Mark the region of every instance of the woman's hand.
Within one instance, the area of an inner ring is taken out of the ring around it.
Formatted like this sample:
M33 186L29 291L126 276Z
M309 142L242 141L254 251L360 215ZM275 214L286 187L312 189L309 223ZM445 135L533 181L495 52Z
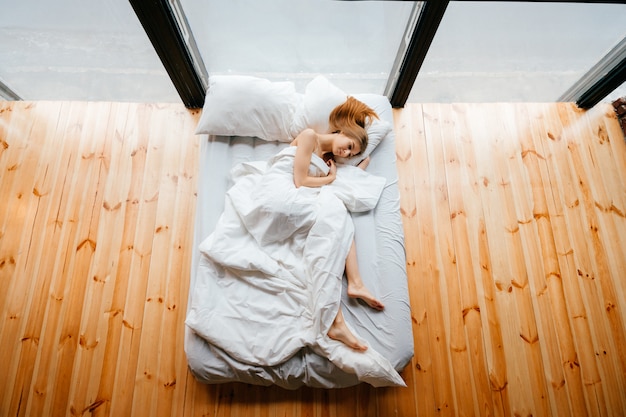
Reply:
M331 177L331 183L336 178L336 174L337 168L335 163L333 159L329 159L326 163L329 167L329 172L326 176Z
M362 169L365 170L369 164L370 162L370 157L368 156L360 162L357 166Z

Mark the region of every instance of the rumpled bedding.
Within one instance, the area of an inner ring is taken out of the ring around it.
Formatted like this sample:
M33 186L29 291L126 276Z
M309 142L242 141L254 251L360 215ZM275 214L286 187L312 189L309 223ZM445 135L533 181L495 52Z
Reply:
M238 164L231 173L234 184L227 193L224 210L214 232L200 244L201 257L186 322L187 326L210 344L238 362L260 367L273 367L287 362L303 349L309 349L320 356L328 358L335 366L374 386L406 386L390 362L371 347L365 352L358 352L328 337L327 333L339 309L345 260L353 238L354 228L350 213L368 211L375 207L386 180L351 166L338 166L337 179L327 186L317 188L295 187L293 183L293 163L296 147L287 147L267 162L247 162ZM322 159L313 154L310 169L310 175L327 175L328 168Z

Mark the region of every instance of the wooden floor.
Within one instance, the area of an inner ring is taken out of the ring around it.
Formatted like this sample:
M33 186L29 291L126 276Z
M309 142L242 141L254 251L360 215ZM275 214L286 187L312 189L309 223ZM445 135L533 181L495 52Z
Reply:
M198 164L198 138L192 135L199 115L178 105L56 102L0 102L0 416L9 416L291 416L626 416L626 145L610 104L582 113L570 104L413 104L395 112L402 212L405 230L416 355L403 374L409 388L375 389L365 385L339 390L259 388L242 384L200 385L187 372L182 338L188 289Z

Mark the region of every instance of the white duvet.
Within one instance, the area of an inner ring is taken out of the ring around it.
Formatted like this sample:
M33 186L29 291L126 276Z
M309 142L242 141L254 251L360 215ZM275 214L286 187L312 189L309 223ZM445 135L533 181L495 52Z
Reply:
M339 308L345 260L353 238L354 228L349 212L367 211L375 207L385 183L385 178L373 176L358 168L349 166L339 167L335 182L321 188L295 187L293 183L293 161L296 147L287 147L269 161L238 164L231 173L234 184L227 193L224 211L214 232L200 244L201 257L186 322L194 332L238 361L259 366L272 366L283 363L304 347L308 347L340 368L375 386L406 385L389 361L370 347L365 353L358 352L326 336ZM310 170L311 175L326 175L328 168L322 159L313 154Z

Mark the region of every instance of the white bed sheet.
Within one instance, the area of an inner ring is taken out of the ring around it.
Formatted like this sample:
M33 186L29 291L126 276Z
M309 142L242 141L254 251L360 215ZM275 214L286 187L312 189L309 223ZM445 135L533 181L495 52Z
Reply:
M389 360L398 371L404 368L413 355L413 342L406 272L403 232L399 209L394 135L392 130L373 152L368 172L384 177L387 181L378 204L374 210L352 215L355 227L355 238L360 268L365 283L386 305L385 311L379 312L366 307L346 295L342 293L342 306L347 321L376 351ZM359 383L356 375L342 371L325 358L317 355L305 347L285 362L272 366L252 366L233 359L224 352L209 344L187 327L185 337L185 348L189 366L193 374L202 382L215 383L234 381L264 385L274 384L291 389L304 385L329 388L350 386ZM268 160L288 144L250 138L205 136L202 141L198 201L194 239L196 248L211 233L224 208L224 195L231 184L228 175L230 168L241 162ZM378 95L355 95L374 108L382 119L392 123L391 108L386 98ZM190 294L193 294L198 266L202 259L197 249L193 254Z

